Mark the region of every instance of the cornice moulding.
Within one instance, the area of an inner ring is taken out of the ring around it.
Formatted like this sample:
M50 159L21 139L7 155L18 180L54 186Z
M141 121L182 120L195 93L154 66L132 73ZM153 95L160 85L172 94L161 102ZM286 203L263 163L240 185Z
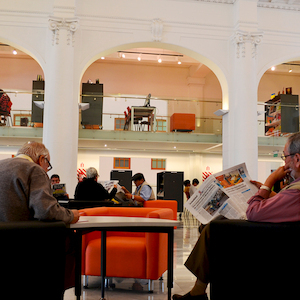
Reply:
M258 2L258 7L265 8L278 9L285 10L300 11L300 6L296 5L298 6L292 5L288 5L284 3L265 2L264 2Z

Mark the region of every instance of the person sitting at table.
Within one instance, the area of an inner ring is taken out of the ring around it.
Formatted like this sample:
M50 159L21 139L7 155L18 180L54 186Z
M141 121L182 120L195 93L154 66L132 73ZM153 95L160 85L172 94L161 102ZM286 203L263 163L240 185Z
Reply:
M49 178L47 172L52 169L50 162L50 155L48 149L41 143L32 141L24 144L18 151L16 157L0 160L0 167L1 171L0 178L0 212L0 222L10 222L35 220L48 221L64 221L66 224L75 223L79 220L79 214L78 210L70 210L59 205L57 201L52 194ZM67 289L74 286L75 282L74 270L75 262L74 250L72 246L72 234L67 236L66 249L65 283L64 288Z
M280 167L269 175L264 184L256 181L250 181L259 189L255 195L248 200L248 207L246 211L246 216L249 221L278 223L287 222L300 222L300 216L299 212L300 208L300 131L290 136L286 143L281 157L284 161L285 165ZM191 291L184 295L173 294L173 300L208 300L206 292L207 285L210 281L210 241L211 237L210 230L210 223L208 223L203 230L197 242L184 265L197 277L197 279ZM278 193L272 192L272 188L276 182L289 176L295 180Z
M141 173L137 173L132 177L132 181L134 181L136 188L135 192L132 195L123 185L122 188L125 193L125 195L127 199L131 199L134 201L134 205L137 206L143 206L144 202L150 200L155 200L155 196L152 187L146 182L143 174Z
M50 177L52 187L54 186L52 185L60 184L60 178L58 174L54 174ZM58 200L65 200L69 199L69 197L67 193L62 194L58 194L58 195L54 193L54 189L53 191L53 196Z
M91 167L86 170L86 177L83 181L78 183L75 190L75 200L85 200L98 201L111 200L115 195L117 191L117 187L116 184L110 193L101 185L101 184L97 182L99 176L97 170L93 167Z

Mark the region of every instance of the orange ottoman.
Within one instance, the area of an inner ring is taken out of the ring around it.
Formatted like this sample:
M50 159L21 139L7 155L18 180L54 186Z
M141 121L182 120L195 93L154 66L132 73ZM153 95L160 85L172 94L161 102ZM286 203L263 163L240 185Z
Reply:
M173 131L190 132L194 130L195 130L195 114L177 113L175 113L171 116L170 121L170 131Z

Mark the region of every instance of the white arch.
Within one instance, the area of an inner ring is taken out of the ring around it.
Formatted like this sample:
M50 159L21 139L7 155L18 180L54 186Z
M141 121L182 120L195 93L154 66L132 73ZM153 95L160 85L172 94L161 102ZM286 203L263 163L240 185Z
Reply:
M133 48L141 48L145 47L148 48L160 48L175 51L186 55L191 57L196 60L204 64L212 70L217 77L220 83L222 92L222 101L223 109L228 109L228 81L221 67L220 67L214 62L210 59L194 51L184 47L177 45L170 44L157 42L135 42L137 43L132 43L120 45L106 50L96 54L92 55L92 57L86 59L83 63L81 67L81 71L78 86L84 73L91 64L102 57L118 51L125 50Z
M18 42L19 41L11 40L7 39L0 36L0 42L3 43L7 44L20 50L28 55L34 59L40 66L45 76L45 61L38 52L37 54L35 50L33 47L30 46L30 45Z
M277 65L291 61L300 60L300 58L299 54L297 55L293 55L289 54L281 57L279 57L274 60L267 62L261 69L258 73L257 78L257 86L258 88L262 77L268 69L269 69L273 66Z

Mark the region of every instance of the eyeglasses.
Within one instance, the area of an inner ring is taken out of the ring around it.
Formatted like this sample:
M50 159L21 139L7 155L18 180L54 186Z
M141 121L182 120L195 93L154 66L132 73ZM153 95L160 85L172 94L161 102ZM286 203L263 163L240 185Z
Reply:
M281 158L284 162L285 161L287 157L295 155L297 153L286 155L283 153L281 156Z
M48 164L47 172L51 170L52 168L52 166L47 158L48 157L44 157L45 161L46 160Z

